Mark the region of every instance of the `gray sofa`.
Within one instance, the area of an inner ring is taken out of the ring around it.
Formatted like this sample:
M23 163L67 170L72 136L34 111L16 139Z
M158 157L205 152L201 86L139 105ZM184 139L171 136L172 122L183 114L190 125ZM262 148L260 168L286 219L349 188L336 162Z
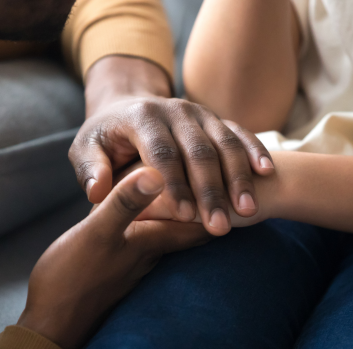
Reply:
M67 158L68 149L79 127L84 119L83 88L75 81L56 63L43 60L19 60L0 63L0 332L7 326L16 322L25 305L28 279L33 266L44 251L56 238L87 215L91 206L77 184L74 172ZM181 71L181 63L188 37L202 0L163 0L174 32L176 60L176 90L179 97L183 94Z

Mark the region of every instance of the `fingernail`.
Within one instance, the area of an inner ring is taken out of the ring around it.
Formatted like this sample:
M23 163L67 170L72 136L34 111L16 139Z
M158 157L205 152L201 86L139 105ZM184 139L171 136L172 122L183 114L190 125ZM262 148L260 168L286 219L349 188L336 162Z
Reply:
M260 159L261 168L271 168L273 169L274 167L273 163L271 161L268 157L265 156Z
M90 179L87 183L86 187L86 191L88 199L89 201L90 199L90 195L92 187L98 182L96 180L92 178L93 179Z
M256 209L256 206L252 197L249 193L244 193L240 196L239 201L239 208L240 210L247 209Z
M229 229L229 223L225 213L222 209L217 209L213 211L209 224L212 227L222 229Z
M155 194L161 191L163 187L163 185L160 181L156 181L151 174L144 174L138 179L137 183L137 187L142 194L146 195L150 195Z
M193 219L195 216L195 212L193 206L191 202L186 200L181 200L179 207L179 211L178 212L180 217L184 219L189 221Z

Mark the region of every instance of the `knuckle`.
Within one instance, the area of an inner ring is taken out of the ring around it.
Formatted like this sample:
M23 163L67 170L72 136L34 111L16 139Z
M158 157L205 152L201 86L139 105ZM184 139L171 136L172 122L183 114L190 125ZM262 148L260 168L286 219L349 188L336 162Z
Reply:
M182 99L180 99L180 105L186 109L184 110L192 110L195 112L203 113L206 112L208 113L209 112L213 114L209 108L204 105L198 103L194 103L190 101Z
M181 179L175 178L171 178L170 180L166 180L166 186L170 191L175 193L175 195L179 195L184 193L188 190L185 182ZM173 177L175 177L174 175Z
M240 136L244 135L246 131L246 129L242 127L242 126L235 122L231 121L228 120L227 125L227 126L231 131Z
M149 142L150 154L151 154L154 161L160 162L161 160L166 161L175 161L179 158L177 149L174 147L170 145L163 139L159 138L155 138Z
M157 158L163 160L175 160L177 157L177 152L174 148L169 146L165 146L161 145L156 147L152 150L152 155Z
M76 138L75 143L76 147L85 148L87 148L92 145L96 144L102 135L103 131L102 130L102 125L97 125L97 127L89 132L81 134L81 135Z
M94 162L92 161L84 161L76 166L75 169L76 175L79 182L80 184L81 182L82 187L85 188L87 183L91 177L91 170L94 166Z
M100 124L97 128L89 133L82 133L77 135L69 150L68 155L71 162L73 163L80 157L78 156L88 150L90 146L95 146L100 143L100 141L103 136L102 126Z
M190 189L184 177L179 177L176 173L176 171L164 171L165 183L165 191L167 191L171 194L174 199L178 201L184 199L188 199L189 201L193 201L193 197Z
M173 127L176 124L180 125L180 126L186 123L190 124L189 123L190 120L195 117L195 111L191 103L188 101L177 99L172 99L168 101L167 107L169 118L170 125ZM169 117L171 116L178 116L176 117Z
M133 214L134 214L138 213L141 209L141 204L132 199L133 196L123 192L119 191L114 197L113 203L116 210L121 213L125 213L127 212Z
M208 203L219 203L219 202L224 200L224 194L223 189L217 186L206 186L202 189L201 196L201 200Z
M163 106L159 101L152 99L147 99L143 98L143 99L138 100L128 107L127 112L126 110L127 115L133 115L133 117L129 119L135 130L144 133L149 133L154 130L158 129L160 126L161 116L165 114L162 112Z
M218 157L216 152L214 148L208 145L202 144L198 144L191 146L188 150L188 154L191 161L213 161L217 160Z
M158 102L152 99L148 99L148 100L145 99L143 100L138 101L131 106L131 108L134 114L144 118L144 117L149 116L155 114L155 113L159 107L160 107Z
M252 152L254 152L260 154L264 153L267 154L268 152L264 145L259 141L260 142L249 142L247 146L249 151Z
M245 172L243 173L237 173L232 175L231 178L231 183L237 185L244 185L248 186L249 184L252 185L253 181L252 174L250 173Z
M196 118L201 125L203 120L205 113L208 117L210 113L214 114L206 107L202 105L198 104L182 99L171 99L169 103L169 109L175 113L181 118L184 120L187 120L191 118Z
M72 163L74 163L80 153L81 150L87 145L85 141L83 136L79 134L76 137L71 145L68 153L69 159Z
M244 148L243 144L239 138L233 134L224 134L219 138L218 143L221 148L225 150L231 150L240 151L244 150Z
M183 99L173 98L174 99L170 99L169 102L172 107L181 111L185 111L187 113L189 112L192 107L193 109L193 103Z

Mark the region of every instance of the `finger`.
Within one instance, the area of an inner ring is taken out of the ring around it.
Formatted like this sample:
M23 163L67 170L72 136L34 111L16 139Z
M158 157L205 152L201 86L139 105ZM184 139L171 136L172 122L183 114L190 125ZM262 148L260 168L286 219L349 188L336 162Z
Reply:
M138 161L132 165L127 169L121 172L116 176L113 179L113 186L116 186L121 180L134 171L138 169L143 167L143 165L141 161ZM90 212L91 215L97 208L98 208L100 204L95 204L92 208ZM150 204L149 208L151 206ZM146 211L148 209L147 207ZM167 218L170 219L170 217ZM165 212L164 215L165 217Z
M202 245L212 240L214 237L208 233L202 224L196 223L183 223L171 221L147 221L142 224L136 224L134 233L132 238L138 239L145 245L145 254L159 257L164 254L180 251Z
M275 169L273 161L271 156L269 152L259 139L256 136L256 135L246 129L241 127L237 124L229 120L222 120L223 123L235 133L242 143L249 159L252 169L258 174L264 176L270 175L274 173Z
M162 192L164 185L164 180L160 173L154 169L149 167L145 167L135 171L127 176L115 186L111 192L103 202L99 206L88 218L88 222L91 226L91 230L97 234L103 234L104 237L108 237L112 234L118 237L123 234L128 225Z
M149 126L139 129L131 141L139 151L142 160L144 164L156 168L162 175L165 181L165 189L162 195L165 203L168 207L174 218L183 222L187 222L192 221L195 217L196 209L192 192L187 182L184 171L184 167L182 161L179 150L167 126L159 123L158 125Z
M226 234L230 231L230 219L229 215L227 197L224 186L221 169L217 152L204 132L194 118L190 118L187 113L178 117L179 122L173 124L173 136L181 152L186 169L191 188L194 194L202 221L207 230L212 234L218 236ZM195 111L189 111L189 113L195 114Z
M221 162L222 171L231 201L234 209L237 214L243 217L250 217L256 214L258 210L258 206L255 189L253 183L253 176L247 155L242 143L235 134L215 117L208 117L204 123L203 128L206 134L216 149Z
M154 220L171 220L174 218L173 216L166 205L165 205L163 200L161 196L159 196L140 214L136 217L135 221Z
M100 144L94 140L89 141L84 137L77 136L69 151L69 158L75 170L78 182L86 192L89 201L93 203L98 203L102 202L112 189L112 166L109 158Z

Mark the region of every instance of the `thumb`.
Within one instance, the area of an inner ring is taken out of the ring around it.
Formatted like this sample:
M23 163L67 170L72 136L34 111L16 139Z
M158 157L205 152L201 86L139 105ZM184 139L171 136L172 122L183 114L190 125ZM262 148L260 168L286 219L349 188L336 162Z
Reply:
M110 234L123 233L131 222L162 192L164 185L164 181L162 175L156 170L150 167L143 167L131 173L117 184L102 203L87 219L87 223L92 227L93 231L100 231L104 230L104 234Z

